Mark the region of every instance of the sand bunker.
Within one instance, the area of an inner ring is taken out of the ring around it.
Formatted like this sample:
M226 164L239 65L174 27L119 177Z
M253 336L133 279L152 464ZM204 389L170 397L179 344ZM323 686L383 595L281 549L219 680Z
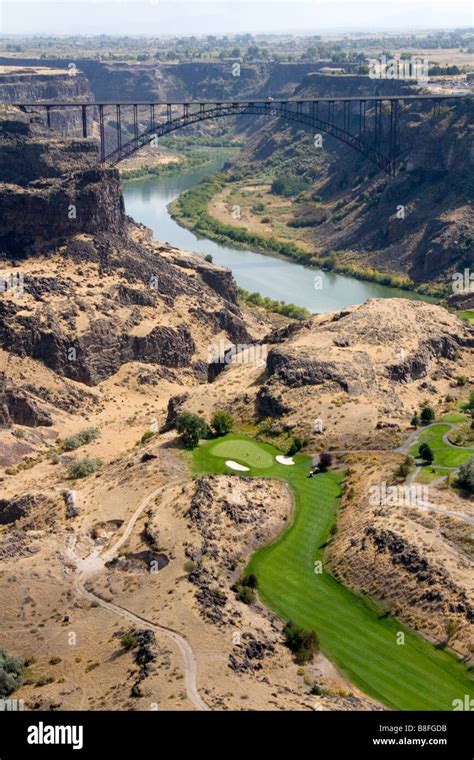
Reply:
M227 460L225 463L228 467L234 470L239 471L249 471L249 468L242 465L232 460Z
M278 463L285 465L293 465L295 464L292 458L293 457L288 457L281 455L277 455L275 458Z

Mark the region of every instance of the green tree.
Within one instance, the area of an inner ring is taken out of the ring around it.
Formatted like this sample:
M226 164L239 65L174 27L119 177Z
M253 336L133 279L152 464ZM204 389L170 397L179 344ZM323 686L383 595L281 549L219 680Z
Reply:
M333 459L331 453L329 452L324 452L320 455L319 462L320 470L325 471L331 467Z
M136 631L131 630L123 634L120 639L121 646L125 649L128 650L135 648L139 642L138 635Z
M421 422L425 425L431 423L435 418L435 411L430 405L426 405L422 408L420 416Z
M226 411L216 411L213 415L211 421L211 426L217 436L222 436L230 433L233 427L234 421L232 414Z
M474 391L470 391L469 401L465 403L462 407L463 411L468 411L474 410Z
M242 576L239 581L231 589L235 591L237 599L248 605L253 604L256 600L256 595L255 590L258 585L258 580L256 575L252 573Z
M184 412L178 416L176 422L176 429L180 436L183 443L186 448L193 448L198 444L200 439L207 436L209 429L205 420L197 415L188 412Z
M412 418L410 423L412 427L416 429L420 424L420 419L416 413Z
M286 454L288 456L292 456L300 451L303 447L307 445L307 439L298 436L294 436L293 440Z
M258 580L257 576L253 573L248 573L250 574L245 575L242 580L242 584L249 587L254 589L257 588L258 584Z
M99 437L100 433L98 429L94 427L88 427L71 436L67 437L63 442L62 447L64 451L72 451L83 445L90 443Z
M71 464L68 471L68 475L70 479L79 479L85 477L99 469L101 465L101 461L98 459L92 459L86 456L85 458L78 460Z
M451 619L451 620L447 621L445 625L445 628L448 642L459 630L459 625L457 621Z
M273 194L280 195L287 197L295 195L307 189L309 185L308 181L299 177L283 176L275 179L272 184L271 191Z
M422 459L429 464L433 463L434 457L433 451L430 446L426 443L422 443L419 447L419 454Z

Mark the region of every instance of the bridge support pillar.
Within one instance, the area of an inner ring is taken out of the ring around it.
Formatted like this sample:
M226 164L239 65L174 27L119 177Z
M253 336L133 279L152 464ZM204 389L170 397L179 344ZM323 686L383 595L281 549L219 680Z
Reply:
M105 140L104 117L104 106L99 104L99 121L100 143L100 149L101 163L105 162Z

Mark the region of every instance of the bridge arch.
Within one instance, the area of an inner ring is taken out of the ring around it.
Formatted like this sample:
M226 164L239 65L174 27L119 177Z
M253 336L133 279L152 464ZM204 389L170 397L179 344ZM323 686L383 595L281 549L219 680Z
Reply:
M366 157L386 173L393 176L396 171L396 160L400 150L400 127L404 110L401 106L417 101L428 110L431 106L433 116L441 113L440 104L446 101L455 102L467 96L452 94L409 94L399 95L338 96L309 99L225 101L135 102L105 103L83 102L57 102L15 103L10 104L25 110L45 109L47 125L51 128L51 113L56 109L82 109L82 136L88 137L88 113L90 109L99 114L100 146L100 162L115 165L154 139L171 133L183 127L203 121L228 116L251 115L279 118L328 134L351 147ZM117 117L115 125L117 140L116 148L107 152L105 133L105 108L115 108ZM133 138L123 142L122 137L121 117L123 108L133 108ZM143 107L150 108L150 128L139 133L138 110ZM166 108L166 114L155 120L155 107ZM172 116L175 108L183 109L178 117Z
M370 133L367 128L367 102L372 99L356 101L360 105L359 112L356 117L359 121L360 130L354 133L350 131L351 124L350 101L324 101L327 108L327 119L320 118L319 109L315 113L315 108L321 101L279 101L275 105L272 101L237 103L216 103L207 108L201 103L198 111L190 112L184 103L184 114L174 118L169 117L162 121L158 121L147 129L123 144L120 140L117 147L107 154L102 148L101 162L115 165L154 140L187 126L211 119L244 115L266 116L272 118L279 118L311 128L332 136L364 155L386 173L392 176L395 172L396 144L396 124L398 120L393 113L399 109L391 102L390 133L385 152L378 147L382 141L382 100L375 100L374 132ZM334 103L342 103L344 108L339 121L335 113ZM373 145L368 141L373 134ZM309 109L303 109L305 103ZM296 102L296 109L291 106Z

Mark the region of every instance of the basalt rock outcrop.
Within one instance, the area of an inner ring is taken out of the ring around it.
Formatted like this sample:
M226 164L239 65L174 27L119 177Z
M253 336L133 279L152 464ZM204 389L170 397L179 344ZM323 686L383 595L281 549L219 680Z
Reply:
M9 427L12 423L29 427L46 426L51 426L53 423L51 414L43 407L27 392L23 389L15 387L10 382L3 389L1 393L0 414L0 427Z
M83 72L75 64L65 61L63 66L57 62L54 67L44 66L38 60L38 65L32 65L30 60L30 65L3 65L0 81L0 102L5 103L32 103L39 101L93 102L94 98L87 79ZM52 118L61 118L58 109L52 112Z
M18 356L39 360L58 375L93 386L116 372L124 363L137 362L175 369L191 368L197 378L205 378L208 347L212 334L225 333L231 341L247 341L250 335L237 303L237 288L230 272L199 257L153 242L149 231L126 216L118 171L101 167L84 168L84 158L90 158L90 144L85 140L74 142L47 136L24 115L16 112L0 123L0 155L13 156L2 172L11 181L0 183L0 253L5 263L2 283L6 283L0 301L0 340L4 349ZM60 168L69 170L59 176L55 161L50 161L50 146L61 154ZM20 407L17 401L15 415L20 420ZM30 162L30 153L38 159Z
M474 603L470 570L472 563L472 526L456 518L455 514L466 509L465 500L450 489L440 490L430 487L428 500L437 511L416 507L416 500L423 500L419 489L408 505L402 496L394 498L390 506L382 505L368 495L382 483L393 482L393 471L397 463L397 455L384 453L369 456L361 454L351 457L343 509L338 520L338 529L327 556L332 570L342 582L377 599L389 611L432 639L454 648L459 655L469 657L474 619Z
M5 183L0 186L0 250L5 257L18 258L38 252L45 247L50 248L77 234L93 234L110 229L119 234L125 232L125 214L118 173L114 170L97 167L73 174L61 179L36 180L25 187Z
M169 101L185 99L247 97L283 97L291 94L306 76L325 67L328 63L282 62L242 62L237 76L233 67L233 60L212 62L195 60L191 62L171 63L156 61L130 63L122 61L99 61L95 59L76 59L75 70L79 76L84 75L97 102L115 100L138 101L155 99ZM71 71L71 60L64 58L25 58L15 57L19 73L23 69L24 73L16 76L11 68L11 88L5 90L5 95L13 94L13 86L18 94L26 94L26 90L19 90L21 77L26 87L31 86L32 72L36 71L45 77L43 87L53 88L55 84L54 76L58 77L58 87L64 86L61 79ZM0 65L10 66L13 59L0 56ZM343 61L342 66L349 72L357 65ZM65 82L70 87L74 87L75 82ZM78 78L76 87L82 87ZM12 96L9 102L15 102Z
M442 382L446 388L458 370L458 362L474 345L474 330L468 325L438 306L402 299L384 300L372 299L363 304L334 314L321 315L298 329L276 335L267 357L267 379L256 395L256 409L260 417L287 417L289 422L303 426L305 434L311 434L311 420L321 420L321 414L328 419L327 399L338 394L338 404L347 405L362 415L362 405L370 404L374 429L379 430L389 427L396 429L405 416L409 416L413 389L421 395ZM365 417L353 432L356 437L369 433L369 415ZM286 333L289 337L280 343L275 341Z
M240 487L239 478L212 476L207 478L199 478L195 484L195 488L185 515L189 523L191 540L186 549L186 556L196 565L187 578L197 587L196 596L202 615L213 623L221 626L234 622L241 614L235 611L235 595L231 588L235 579L236 556L245 556L247 547L264 543L265 537L282 528L286 517L287 504L282 496L281 484L257 479Z
M28 494L12 499L4 499L0 500L0 525L14 525L15 529L20 528L24 530L37 530L52 527L56 521L58 512L56 500L44 494L38 494Z

